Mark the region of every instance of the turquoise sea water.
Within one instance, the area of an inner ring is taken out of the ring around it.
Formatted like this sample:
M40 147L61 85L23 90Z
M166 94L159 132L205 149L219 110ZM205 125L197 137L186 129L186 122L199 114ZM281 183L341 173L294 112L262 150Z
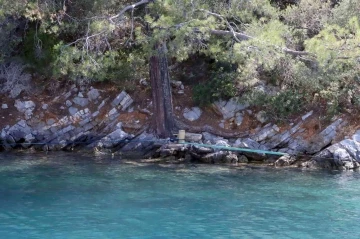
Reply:
M0 154L0 238L8 239L91 238L103 239L110 238L360 238L360 172L305 171L298 169L241 168L220 167L209 165L170 166L125 164L118 160L69 154L11 155Z

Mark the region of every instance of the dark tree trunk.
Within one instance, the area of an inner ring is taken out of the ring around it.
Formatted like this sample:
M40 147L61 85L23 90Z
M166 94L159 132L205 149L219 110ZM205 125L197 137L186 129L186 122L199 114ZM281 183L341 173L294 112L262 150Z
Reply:
M155 53L150 59L150 67L149 71L152 90L152 94L154 111L154 118L155 130L158 136L163 137L170 137L174 125L173 112L172 98L168 68L168 63L166 55L166 44L157 44Z

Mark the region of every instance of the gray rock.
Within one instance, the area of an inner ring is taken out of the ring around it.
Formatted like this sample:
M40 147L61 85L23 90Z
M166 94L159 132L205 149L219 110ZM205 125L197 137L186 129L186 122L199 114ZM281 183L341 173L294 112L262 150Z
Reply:
M302 115L302 119L303 121L309 117L313 114L313 111L311 111L309 112L303 116Z
M48 108L48 104L43 104L42 107L42 109L47 110Z
M242 156L238 157L238 163L248 163L249 160L248 159L245 155L240 155Z
M360 143L360 130L357 130L353 136L352 135L352 139L358 143Z
M96 112L92 113L92 117L94 118L98 116L100 112L98 111L94 111Z
M222 113L224 119L229 119L235 116L235 113L242 110L246 109L249 105L247 104L242 104L238 103L238 99L237 98L233 98L228 101L223 101L223 100L215 102L214 105L217 109L218 111Z
M192 151L193 151L198 154L206 154L213 153L214 151L214 149L213 148L209 148L200 146L192 145L191 147Z
M87 124L91 121L91 118L86 118L78 123L80 124L78 125L83 126Z
M226 142L228 142L228 140L223 138L224 137L220 137L207 132L203 132L202 135L205 142L208 141L212 144L216 144L217 141L222 140Z
M89 100L86 98L79 97L75 97L73 100L74 103L80 106L84 107L89 104Z
M14 105L17 109L19 111L23 113L23 111L24 113L26 109L25 107L24 102L20 101L21 100L16 100Z
M303 123L301 122L300 122L289 130L283 132L279 134L279 133L272 136L270 139L266 140L265 144L264 144L268 149L274 148L282 144L285 144L292 140L291 136L296 133L300 131L302 129L301 127ZM276 125L277 129L279 128ZM304 144L303 144L304 146L306 145ZM302 151L304 151L303 149Z
M237 155L233 153L229 153L229 154L225 156L225 163L231 164L236 163L238 162L238 158Z
M360 163L353 159L352 155L351 155L347 149L343 148L341 144L334 144L318 153L314 156L313 160L302 166L309 167L321 168L334 169L345 169L343 170L358 168Z
M8 109L8 105L6 104L2 104L2 107L0 108L4 109Z
M62 129L58 132L59 134L59 135L67 133L75 129L76 128L72 125L68 125L68 126Z
M200 160L201 161L205 163L219 163L225 161L225 157L229 154L228 153L223 151L219 151L217 152L211 153L201 157Z
M330 144L332 140L336 137L338 128L341 128L343 121L342 119L339 119L337 120L331 124L320 133L311 140L311 145L309 146L308 153L312 154L318 152L326 146Z
M275 126L268 124L268 125L264 127L261 131L257 133L253 136L252 137L255 141L259 142L265 140L266 138L270 138L274 136L277 132L278 134L279 129L275 124Z
M185 141L188 142L200 142L202 138L202 134L190 133L186 132L185 137Z
M134 101L133 100L130 95L127 94L125 98L120 102L120 109L124 111L128 109Z
M268 121L267 116L266 118L266 113L263 111L261 111L256 114L256 118L259 122L264 123Z
M115 147L118 144L122 141L129 137L129 135L125 132L120 129L118 129L113 132L109 134L103 138L97 143L97 147L101 149L101 148L105 148L107 149Z
M194 121L200 118L201 114L202 114L202 110L200 108L196 107L192 107L191 109L185 108L184 111L183 115L185 119L189 120L190 121Z
M143 86L148 86L149 84L145 78L141 78L143 79L140 79L139 84Z
M34 102L32 101L27 101L23 102L19 100L16 100L14 105L17 109L19 111L23 113L28 110L28 111L32 111L34 110L36 106Z
M115 108L114 108L109 111L108 116L111 116L118 113L117 109Z
M64 99L68 99L71 95L72 93L71 92L67 92L64 96Z
M237 139L234 144L233 147L244 148L256 149L260 149L261 147L261 145L256 141L250 138L245 138L243 139Z
M348 139L344 139L346 140L341 141L338 145L344 149L345 149L352 159L354 159L358 162L360 163L360 143L359 143L356 141Z
M66 101L66 106L68 107L72 106L72 102L69 100Z
M308 141L305 140L300 137L296 137L298 138L292 138L289 140L287 148L293 150L295 154L297 153L301 153L306 152L309 146L309 145Z
M79 92L78 95L78 97L83 98L85 96L81 93L83 92Z
M122 110L126 110L133 102L133 100L129 94L128 94L124 91L123 91L112 101L111 105L114 107L118 107Z
M90 90L87 94L87 95L89 99L89 100L93 101L99 98L100 95L99 90L98 90L94 88Z
M155 143L158 139L155 135L148 133L144 132L136 138L131 141L120 150L123 152L136 151L137 153L144 154L146 153L154 147L154 141Z
M177 81L171 80L170 83L172 87L176 88L181 89L181 88L183 85L184 84L180 81Z
M229 146L228 141L222 140L217 140L215 144L216 146L225 147L230 147L230 144Z
M239 112L238 111L235 115L235 123L238 127L242 124L243 120L243 114Z
M276 159L275 165L276 167L289 166L293 164L296 160L296 158L290 155L283 155L285 156L281 156L277 161Z
M48 125L53 125L56 121L52 118L51 118L47 120L46 123Z
M25 108L28 109L34 109L36 105L35 104L33 101L25 101L24 104Z
M78 109L74 107L70 107L69 110L70 115L74 116L78 111Z
M127 93L124 91L123 91L112 101L111 105L114 107L117 107L124 98L126 97Z
M23 140L24 140L26 134L25 133L25 132L19 130L16 130L12 131L8 134L11 135L14 140L15 143L19 142Z

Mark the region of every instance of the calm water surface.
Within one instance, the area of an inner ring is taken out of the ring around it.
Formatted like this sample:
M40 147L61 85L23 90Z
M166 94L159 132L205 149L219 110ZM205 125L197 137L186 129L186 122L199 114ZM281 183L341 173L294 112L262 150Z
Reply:
M0 154L0 238L9 239L47 239L52 238L71 239L94 238L98 239L115 238L360 238L360 172L305 171L294 169L277 169L253 168L239 169L206 165L174 167L154 165L141 165L125 164L118 160L72 154L10 155Z

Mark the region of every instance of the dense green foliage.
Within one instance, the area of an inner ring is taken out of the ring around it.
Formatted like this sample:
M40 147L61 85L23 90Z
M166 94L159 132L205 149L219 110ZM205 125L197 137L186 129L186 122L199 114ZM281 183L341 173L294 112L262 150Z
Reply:
M231 70L214 69L207 73L209 80L194 87L194 100L200 104L208 104L220 98L241 96L252 104L263 107L276 118L284 118L297 111L312 105L325 105L329 111L334 112L359 105L360 29L360 1L354 0L205 0L156 0L147 2L116 16L125 7L141 1L131 0L79 0L75 1L63 0L0 0L0 61L7 62L19 57L34 71L46 75L50 78L85 78L92 81L108 80L112 81L136 79L147 77L149 56L154 53L154 46L160 42L166 43L169 59L173 62L183 62L195 55L199 55L206 61L224 62L234 66ZM258 82L275 87L277 92L256 91L257 87L251 82Z

